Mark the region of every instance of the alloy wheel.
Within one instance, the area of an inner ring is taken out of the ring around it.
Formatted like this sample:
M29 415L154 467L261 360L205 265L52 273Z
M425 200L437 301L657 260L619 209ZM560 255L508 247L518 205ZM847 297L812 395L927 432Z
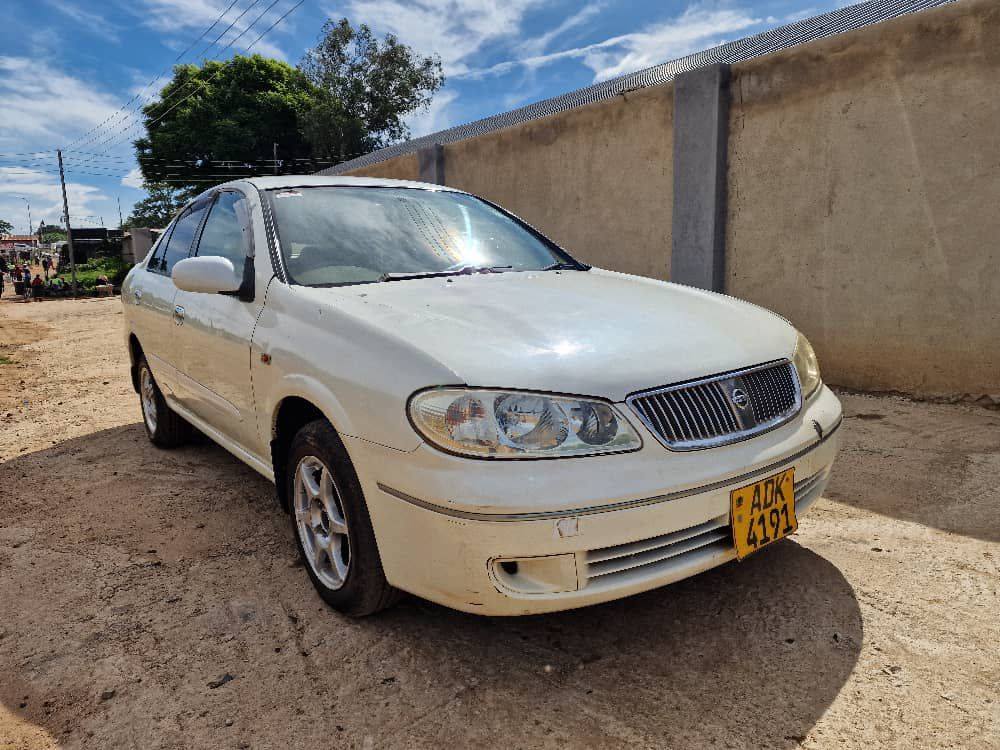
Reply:
M143 418L150 433L155 434L157 426L157 410L155 384L147 365L140 369L140 396Z
M307 560L314 574L328 589L337 590L343 586L348 574L350 563L350 538L340 492L332 473L318 457L305 455L298 463L294 477L294 509L297 531Z

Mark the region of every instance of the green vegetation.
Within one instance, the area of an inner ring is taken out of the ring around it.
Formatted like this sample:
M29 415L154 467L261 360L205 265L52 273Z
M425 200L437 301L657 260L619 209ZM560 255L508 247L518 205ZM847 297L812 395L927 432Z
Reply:
M8 357L4 355L0 355L0 365L15 364L14 360L12 360Z
M126 227L138 227L165 228L179 209L185 204L178 190L168 183L146 183L144 187L149 195L134 205L132 212L125 222Z
M0 235L12 233L13 225L9 222L0 218Z
M76 265L76 273L78 288L85 291L94 289L97 284L97 279L102 276L106 276L111 284L119 287L132 266L118 257L94 258L89 263ZM71 284L72 277L68 265L60 267L59 275L67 285Z
M410 137L404 117L429 106L433 96L442 86L444 81L440 59L436 56L421 57L391 34L380 41L366 24L354 29L346 18L338 22L328 21L324 24L317 46L308 51L298 67L319 93L317 100L301 117L301 126L315 156L324 156L341 161Z
M39 226L36 234L39 238L41 242L49 243L67 241L66 233L64 229L58 225L48 224L42 221Z
M179 65L157 99L142 109L146 134L134 142L145 186L151 197L136 205L128 224L162 226L178 202L183 202L214 184L249 175L309 173L409 136L404 117L427 106L444 81L438 56L421 57L390 34L380 41L365 24L356 29L345 19L325 24L316 47L310 50L297 68L259 55L237 55L226 61Z

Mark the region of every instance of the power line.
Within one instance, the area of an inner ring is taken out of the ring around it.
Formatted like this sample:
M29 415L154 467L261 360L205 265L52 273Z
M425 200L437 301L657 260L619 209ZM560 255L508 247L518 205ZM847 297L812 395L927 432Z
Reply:
M108 143L141 125L148 124L138 121L127 126L122 130L94 143L94 147L99 148L106 145L106 150L122 144L127 138L114 143ZM219 51L224 52L229 49L258 23L280 0L273 0L273 2L248 25ZM202 82L193 77L164 99L156 103L161 106L180 95L188 87ZM273 24L250 45L247 50L251 48L267 33L289 14L287 13ZM254 0L243 13L255 6L261 0ZM197 91L196 89L179 101L184 101ZM305 1L301 0L292 10ZM168 112L174 108L172 106Z
M124 124L128 116L132 116L135 121L116 133L111 133L110 138L94 143L98 147L111 139L119 136L142 125L142 121L135 117L140 111L144 104L140 104L138 107L132 108L127 112L123 114L127 115L120 119L119 125ZM246 13L258 4L261 0L253 0L218 36L196 55L196 58L202 56L218 43L233 27L239 20L243 18ZM262 14L239 35L232 40L229 44L222 48L221 52L224 52L231 47L234 42L254 25L264 14ZM96 134L79 145L85 145L89 142L94 142L100 136ZM180 89L171 94L165 101L168 101L180 93ZM235 0L223 14L233 7L238 0ZM151 97L145 97L148 103L153 101ZM163 77L163 73L161 73L155 80ZM181 89L185 88L191 82L187 82ZM216 22L222 18L220 17Z
M80 144L81 140L113 119L119 113L123 113L137 99L145 94L148 89L169 71L197 44L209 33L236 4L239 0L233 0L230 4L201 35L176 57L173 62L162 70L144 86L142 90L136 94L110 116L100 123L84 133L68 145L71 146L75 144L85 145L86 141Z
M246 47L246 52L251 49L268 33L305 2L305 0L299 0L257 37L251 44ZM197 87L187 95L158 116L143 123L148 131L149 126L161 120L182 103L198 92ZM273 0L257 18L229 43L225 49L229 48L245 34L275 6L281 0ZM203 86L218 77L224 71L223 66L205 82L193 78L185 85L194 84ZM111 148L125 141L108 144L107 149ZM108 141L103 141L96 145L100 146Z
M225 34L229 32L238 21L250 10L260 2L260 0L254 0L236 17L216 39L201 51L196 57L201 57L222 38Z

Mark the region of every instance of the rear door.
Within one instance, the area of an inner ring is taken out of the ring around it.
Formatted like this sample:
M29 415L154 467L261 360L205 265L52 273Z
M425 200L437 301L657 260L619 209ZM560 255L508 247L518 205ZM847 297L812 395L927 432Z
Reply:
M263 303L263 290L253 291L253 237L247 198L239 191L227 188L216 192L193 253L198 256L219 256L229 259L240 277L248 279L240 295L222 293L214 294L178 291L173 304L184 317L177 331L181 349L179 367L181 371L183 405L208 424L250 451L256 444L256 422L251 389L250 343L255 323Z
M168 236L161 241L142 272L138 274L131 288L132 301L136 307L133 317L137 337L158 383L167 397L176 398L177 388L177 366L180 354L175 333L177 321L174 302L177 291L170 276L173 266L178 260L188 257L193 241L202 222L209 204L208 200L200 200L185 210L174 222Z

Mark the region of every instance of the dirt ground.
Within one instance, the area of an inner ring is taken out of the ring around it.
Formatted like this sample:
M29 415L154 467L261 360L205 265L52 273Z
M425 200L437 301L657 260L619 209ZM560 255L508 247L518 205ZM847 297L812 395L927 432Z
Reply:
M462 614L411 598L381 616L353 622L322 606L295 558L290 523L274 502L271 485L222 450L204 441L176 451L155 450L146 440L128 377L119 299L19 304L4 298L0 314L0 748L147 748L450 747L1000 748L1000 490L1000 413L974 407L915 403L897 398L845 395L844 447L827 496L804 518L798 536L740 564L734 563L671 587L602 606L555 615L495 620Z

